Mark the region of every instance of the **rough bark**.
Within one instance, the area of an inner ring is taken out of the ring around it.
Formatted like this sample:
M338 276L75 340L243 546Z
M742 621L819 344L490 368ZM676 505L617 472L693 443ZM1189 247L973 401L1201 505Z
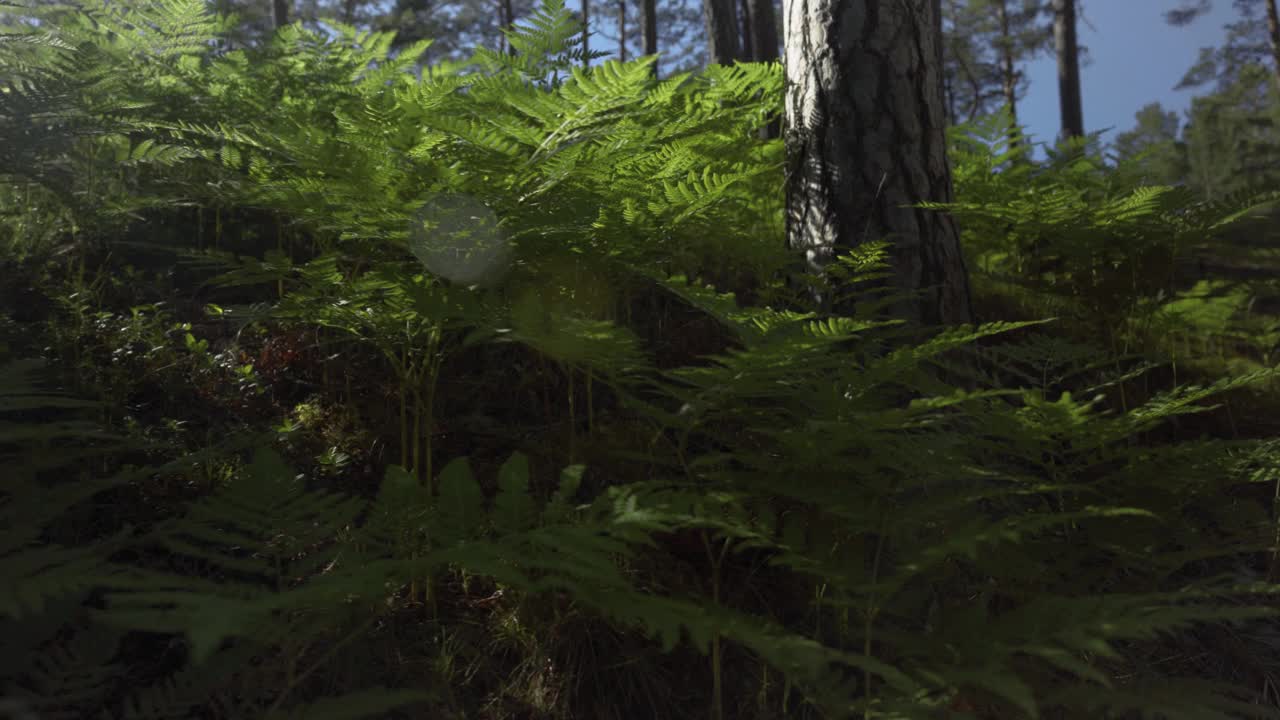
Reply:
M968 281L955 220L948 214L911 207L921 201L950 202L954 195L946 153L938 0L784 0L785 34L787 185L787 235L790 248L803 253L812 271L821 272L839 250L879 238L892 241L893 280L899 289L916 295L894 308L899 318L929 325L972 321Z
M708 40L709 62L713 64L732 65L739 57L738 30L734 0L703 0L703 12Z
M1078 138L1084 136L1084 129L1079 71L1078 43L1076 33L1076 0L1053 0L1054 18L1054 35L1057 60L1062 133L1063 138Z

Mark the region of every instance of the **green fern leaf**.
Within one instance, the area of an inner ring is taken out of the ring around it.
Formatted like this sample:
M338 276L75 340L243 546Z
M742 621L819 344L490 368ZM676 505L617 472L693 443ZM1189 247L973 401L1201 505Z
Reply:
M448 463L437 478L439 493L434 505L432 533L434 543L442 547L447 547L472 538L480 532L483 515L483 493L472 472L469 460L463 456Z
M529 469L528 458L521 453L514 453L500 468L498 474L498 494L495 499L493 523L498 532L509 533L523 531L533 526L537 519L532 499L529 493Z

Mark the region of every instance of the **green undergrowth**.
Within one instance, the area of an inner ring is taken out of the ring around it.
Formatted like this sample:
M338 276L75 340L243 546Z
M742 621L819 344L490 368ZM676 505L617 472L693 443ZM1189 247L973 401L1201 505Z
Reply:
M780 67L747 63L654 81L649 58L582 69L576 23L551 0L509 38L515 54L478 50L471 64L412 75L422 43L388 56L392 37L338 26L326 35L290 25L263 48L222 52L210 41L229 26L194 0L23 8L35 23L1 46L0 166L5 167L0 392L0 690L5 707L46 717L885 718L1274 717L1275 513L1280 447L1261 432L1218 432L1227 399L1245 424L1266 416L1276 381L1264 285L1179 272L1196 250L1220 250L1272 194L1204 204L1178 188L1140 188L1078 147L1039 165L1001 154L999 125L958 128L953 138L957 204L980 306L1015 319L937 330L909 341L867 301L850 317L820 315L797 295L782 231L782 144L756 132L780 111ZM841 257L842 282L855 290L885 271L882 243Z

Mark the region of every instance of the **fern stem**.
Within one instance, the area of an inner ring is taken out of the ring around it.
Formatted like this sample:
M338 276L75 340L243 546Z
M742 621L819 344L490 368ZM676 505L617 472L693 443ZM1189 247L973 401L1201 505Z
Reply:
M724 720L723 694L722 652L720 635L718 631L711 636L712 692L712 720ZM713 552L708 534L704 528L700 533L712 572L712 592L713 606L717 608L720 604L721 586L721 568L731 540L725 539L719 557Z
M275 701L268 709L264 716L274 715L280 708L293 690L332 658L341 649L364 633L378 619L379 614L371 612L368 617L349 633L331 646L307 669L294 677L282 691Z
M434 407L441 367L440 362L433 357L428 371L429 375L424 410L427 421L427 428L424 449L424 458L428 492L433 491L434 485L433 453L434 443L433 437L435 424L434 417Z
M574 396L575 390L574 374L572 366L566 367L569 382L567 398L568 398L569 421L568 454L570 464L576 462L576 409Z
M878 581L878 576L884 541L884 521L882 518L877 535L876 549L873 558L871 577L871 589L864 625L863 654L867 661L871 660L873 622L877 614L875 585ZM871 720L871 672L868 666L863 672L864 695L868 703L864 709L864 720Z

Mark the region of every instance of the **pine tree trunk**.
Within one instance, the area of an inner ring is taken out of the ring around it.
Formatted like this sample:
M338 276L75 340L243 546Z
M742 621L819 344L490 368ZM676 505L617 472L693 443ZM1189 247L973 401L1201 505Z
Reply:
M657 54L658 50L657 33L656 0L642 0L642 10L643 54L647 56ZM658 76L657 61L652 66L654 78Z
M619 60L626 63L627 57L627 50L626 46L627 36L626 0L617 0L619 32Z
M499 0L500 24L503 29L510 29L514 23L514 10L512 0ZM510 55L515 55L516 51L514 47L510 45L506 35L502 33L501 38L502 49Z
M779 60L779 40L777 30L777 20L772 0L744 0L747 10L752 53L747 57L757 62L773 62ZM780 136L781 124L779 120L773 120L761 130L761 138L772 139Z
M939 0L784 0L785 34L787 185L787 234L789 247L803 253L812 271L822 271L838 251L872 240L891 239L894 281L899 290L919 293L895 307L897 316L920 324L962 323L972 321L968 281L955 220L948 214L910 207L921 201L950 202L954 195L945 147Z
M1078 138L1084 136L1084 129L1079 71L1078 46L1076 34L1076 7L1075 0L1054 0L1054 34L1057 59L1062 132L1063 138Z
M734 0L703 0L703 11L708 39L709 63L714 64L732 65L739 57L738 30Z
M752 37L752 59L759 62L771 62L779 59L779 39L777 29L777 22L773 0L747 0L746 4Z
M289 7L288 0L273 0L273 13L274 27L278 29L288 24Z
M582 0L582 18L583 24L581 42L583 59L582 60L584 69L589 67L590 60L588 55L589 51L590 0Z

